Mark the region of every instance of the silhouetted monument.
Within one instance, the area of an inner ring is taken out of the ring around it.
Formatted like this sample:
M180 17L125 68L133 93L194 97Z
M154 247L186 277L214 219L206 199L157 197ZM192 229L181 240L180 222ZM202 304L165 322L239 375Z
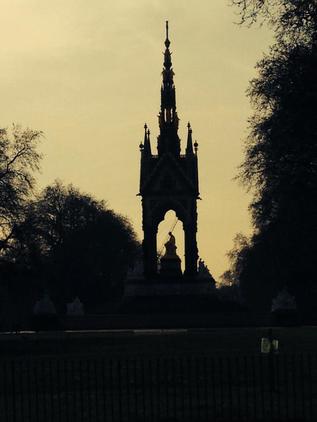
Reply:
M159 127L160 131L157 141L157 155L153 155L151 149L150 132L145 124L144 142L140 144L141 158L140 193L142 197L143 226L144 236L143 244L144 262L144 273L147 278L154 277L158 273L157 252L157 232L159 223L163 220L166 212L170 210L174 210L178 219L182 222L185 235L185 275L193 277L197 274L197 267L198 253L196 240L197 224L197 209L196 202L199 197L197 154L198 144L192 142L192 129L188 122L188 130L186 150L185 154L181 154L181 147L178 132L179 120L176 107L175 85L173 79L174 73L171 60L170 43L168 35L168 22L166 22L166 34L163 70L162 74L163 78L161 89L161 107L159 115Z
M198 252L196 239L197 225L197 202L199 198L198 179L197 142L193 143L191 125L187 124L187 140L185 154L181 154L181 143L178 133L179 119L177 113L174 79L174 72L172 67L168 26L166 21L166 34L161 93L161 105L159 115L159 135L157 139L157 154L153 154L148 126L144 125L144 141L140 143L141 159L140 190L139 194L142 198L143 229L144 233L143 248L143 272L141 276L139 267L129 275L125 288L125 294L126 304L130 304L132 309L137 309L132 304L138 304L140 309L163 312L178 309L185 313L190 308L200 309L201 304L208 296L214 292L214 280L208 271L198 273ZM177 248L175 238L170 231L169 239L165 244L165 254L159 258L157 248L157 233L159 225L169 210L174 210L178 219L182 222L185 240L185 269L182 275L181 260L176 252Z

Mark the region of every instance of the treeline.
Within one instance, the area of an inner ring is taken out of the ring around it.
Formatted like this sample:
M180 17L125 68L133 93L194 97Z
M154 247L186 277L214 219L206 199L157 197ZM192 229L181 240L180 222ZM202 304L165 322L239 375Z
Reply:
M238 177L245 187L253 193L253 199L250 208L254 230L250 239L240 234L236 237L234 247L229 253L231 268L222 276L225 282L238 286L249 306L268 309L273 296L280 290L285 288L296 297L297 305L303 312L310 313L317 304L316 246L317 224L317 9L317 2L309 0L231 0L241 11L241 24L254 24L265 20L275 33L275 43L270 50L257 65L258 75L250 84L248 94L255 111L249 122L249 136L245 143L245 155Z
M38 145L43 134L39 132L14 126L10 131L2 129L0 133L0 299L2 312L13 312L18 315L20 309L31 308L34 304L45 292L49 294L56 306L62 311L66 303L78 296L84 303L86 308L96 308L100 305L122 294L123 284L128 268L133 262L139 248L135 233L128 219L109 209L106 203L81 192L71 185L66 186L57 181L39 193L35 193L35 173L39 168L41 157L38 151Z

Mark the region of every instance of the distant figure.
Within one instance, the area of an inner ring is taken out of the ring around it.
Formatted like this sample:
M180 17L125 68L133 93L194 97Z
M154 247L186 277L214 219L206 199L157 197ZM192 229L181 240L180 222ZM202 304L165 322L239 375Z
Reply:
M176 249L177 249L174 235L170 232L168 233L170 237L168 241L164 244L166 251L164 257L165 258L170 258L172 259L177 258Z
M76 297L73 302L67 304L67 315L70 316L80 316L84 315L84 310L83 305L79 298L77 297Z

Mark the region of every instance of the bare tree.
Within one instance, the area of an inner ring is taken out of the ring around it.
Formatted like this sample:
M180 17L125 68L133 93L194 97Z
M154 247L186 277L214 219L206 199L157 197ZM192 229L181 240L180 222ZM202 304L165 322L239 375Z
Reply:
M257 22L263 23L265 21L272 27L278 40L295 44L299 42L308 42L315 36L317 27L317 0L231 0L231 3L236 6L241 18L240 23L243 24L251 25Z
M42 132L33 130L28 128L23 129L18 125L13 125L11 130L4 129L0 129L0 253L9 246L11 238L13 234L15 225L23 218L25 204L33 191L35 183L34 172L39 170L39 162L41 158L41 154L37 151L38 142L42 136Z

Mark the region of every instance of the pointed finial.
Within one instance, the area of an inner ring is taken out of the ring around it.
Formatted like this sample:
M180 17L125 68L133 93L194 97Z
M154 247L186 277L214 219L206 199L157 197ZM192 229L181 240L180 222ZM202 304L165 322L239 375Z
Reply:
M198 148L198 144L197 139L194 144L195 154L197 154Z
M191 126L189 121L187 125L188 131L187 143L186 150L186 154L188 155L192 155L193 153L192 135L192 131Z
M139 146L140 151L142 152L144 151L145 143L146 145L147 135L147 125L145 122L144 127L144 139L143 143L141 142Z
M144 139L143 143L144 147L146 147L147 139L147 131L148 127L146 123L144 125Z
M143 148L144 156L151 156L151 152L150 135L150 130L149 130L147 125L145 123L144 127L145 131L144 135L144 139Z
M166 21L166 37L165 44L166 48L169 48L170 44L169 37L169 28L168 21Z

